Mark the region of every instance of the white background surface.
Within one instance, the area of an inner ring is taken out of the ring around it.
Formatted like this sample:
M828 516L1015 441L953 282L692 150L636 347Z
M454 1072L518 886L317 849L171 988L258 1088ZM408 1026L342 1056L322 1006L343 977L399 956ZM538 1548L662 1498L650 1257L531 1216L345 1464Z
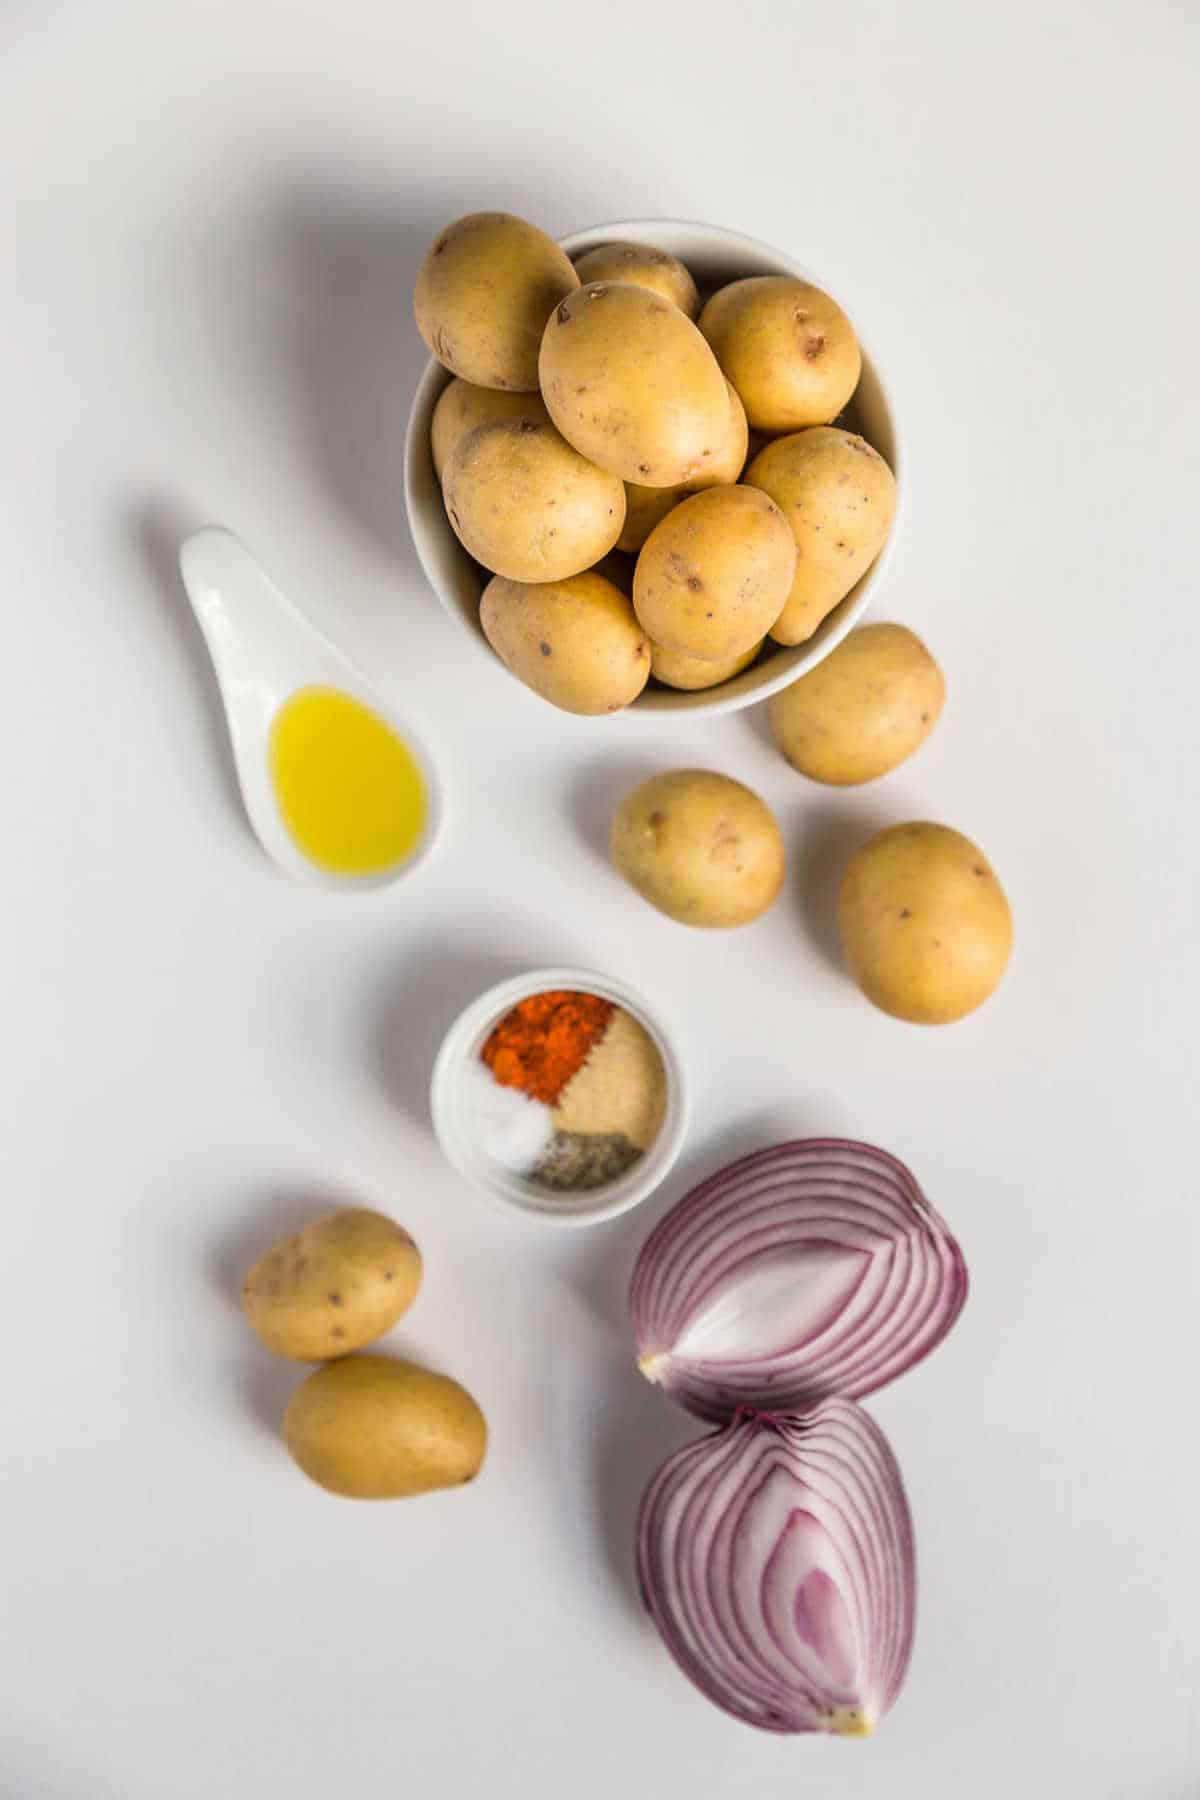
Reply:
M889 7L459 4L30 5L0 22L3 673L4 1479L0 1788L5 1800L381 1800L385 1796L886 1800L1182 1800L1200 1793L1194 1136L1196 955L1195 490L1197 12L1184 3ZM401 425L421 354L407 311L416 258L440 223L477 206L513 207L555 230L656 211L742 227L794 252L849 299L891 379L909 449L906 533L878 612L917 626L949 673L944 722L917 761L845 798L806 786L768 751L754 715L685 727L559 717L461 648L413 568L399 496ZM872 1742L776 1740L730 1722L692 1694L635 1605L630 1526L646 1475L692 1429L632 1371L620 1292L635 1246L660 1207L734 1150L813 1129L865 1135L907 1158L965 1243L975 1288L944 1350L872 1404L907 1472L922 1554L922 1615L908 1688ZM455 768L455 827L437 866L396 893L353 901L286 884L264 861L239 815L211 681L171 566L178 536L208 518L240 529L286 586L438 736ZM683 1035L699 1105L681 1177L640 1215L563 1237L490 1214L448 1174L428 1133L424 1094L431 1051L456 1007L497 974L563 957L642 983ZM294 1372L258 1351L234 1305L240 1270L277 1230L340 1196L393 1209L424 1246L428 1281L395 1343L466 1381L489 1412L494 1441L484 1479L464 1492L377 1509L329 1499L291 1469L276 1427ZM1019 948L997 999L960 1026L924 1032L875 1015L830 961L829 906L840 858L875 823L939 817L979 839L1011 893ZM612 798L640 771L698 760L748 779L776 806L792 849L789 890L767 921L716 942L660 920L617 883L595 851Z

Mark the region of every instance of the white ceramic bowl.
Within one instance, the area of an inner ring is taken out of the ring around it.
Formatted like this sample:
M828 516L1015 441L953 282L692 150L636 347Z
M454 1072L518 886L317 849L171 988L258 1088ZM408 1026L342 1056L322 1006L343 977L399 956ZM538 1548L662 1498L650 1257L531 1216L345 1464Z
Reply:
M576 1226L600 1222L630 1210L658 1187L676 1161L684 1139L688 1112L686 1082L681 1061L666 1030L639 994L624 983L587 970L550 967L505 981L482 994L464 1010L447 1033L436 1059L431 1080L431 1108L436 1135L448 1160L476 1189L503 1208L551 1224ZM463 1076L467 1067L478 1059L486 1038L503 1015L531 995L557 989L595 994L625 1009L649 1033L662 1059L668 1091L664 1121L653 1144L624 1176L600 1188L577 1194L552 1194L520 1176L505 1171L486 1154L473 1131Z
M888 568L900 521L903 474L899 437L886 388L860 332L863 360L860 384L848 410L850 424L885 457L897 477L897 510L887 544L872 566L808 641L792 648L775 647L745 672L715 688L697 692L677 691L651 685L626 712L716 714L758 703L820 662L861 618ZM435 402L451 376L432 359L417 386L409 421L405 453L406 501L411 532L423 570L443 606L479 650L493 657L479 624L480 574L448 524L430 454L430 427ZM820 274L758 240L720 227L669 220L637 220L597 226L564 238L561 245L573 257L616 238L651 244L680 257L692 271L703 293L741 276L783 273L826 285ZM861 314L852 301L846 308L858 329Z

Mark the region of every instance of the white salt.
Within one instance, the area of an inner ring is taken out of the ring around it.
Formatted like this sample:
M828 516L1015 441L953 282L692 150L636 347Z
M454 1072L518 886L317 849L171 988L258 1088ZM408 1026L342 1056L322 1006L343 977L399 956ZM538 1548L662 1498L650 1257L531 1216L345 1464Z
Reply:
M492 1159L513 1174L530 1174L537 1168L548 1150L554 1135L553 1115L549 1107L520 1090L497 1083L488 1067L481 1061L471 1060L464 1072L464 1095L467 1113L481 1146Z

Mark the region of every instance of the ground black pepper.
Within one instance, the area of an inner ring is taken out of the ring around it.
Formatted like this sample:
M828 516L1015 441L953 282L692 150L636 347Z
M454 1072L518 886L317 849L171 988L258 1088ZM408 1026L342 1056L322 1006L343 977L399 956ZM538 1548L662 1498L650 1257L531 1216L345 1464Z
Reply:
M584 1133L556 1131L549 1150L537 1169L535 1179L542 1186L559 1192L582 1191L599 1187L617 1179L639 1160L643 1152L622 1133Z

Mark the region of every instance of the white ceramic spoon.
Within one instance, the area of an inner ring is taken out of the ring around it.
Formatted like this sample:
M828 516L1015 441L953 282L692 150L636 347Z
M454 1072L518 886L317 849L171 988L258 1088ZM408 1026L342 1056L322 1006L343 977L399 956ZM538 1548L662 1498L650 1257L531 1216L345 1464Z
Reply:
M432 760L418 735L381 700L345 656L280 592L237 535L221 527L207 527L189 537L181 546L180 565L184 584L214 665L230 733L239 783L249 820L266 853L288 875L330 888L370 889L386 886L409 874L429 857L443 824L443 792ZM420 838L403 860L378 872L339 875L311 861L292 837L280 812L270 768L270 728L281 705L299 690L315 686L337 689L364 704L399 736L415 759L425 785L425 821Z

